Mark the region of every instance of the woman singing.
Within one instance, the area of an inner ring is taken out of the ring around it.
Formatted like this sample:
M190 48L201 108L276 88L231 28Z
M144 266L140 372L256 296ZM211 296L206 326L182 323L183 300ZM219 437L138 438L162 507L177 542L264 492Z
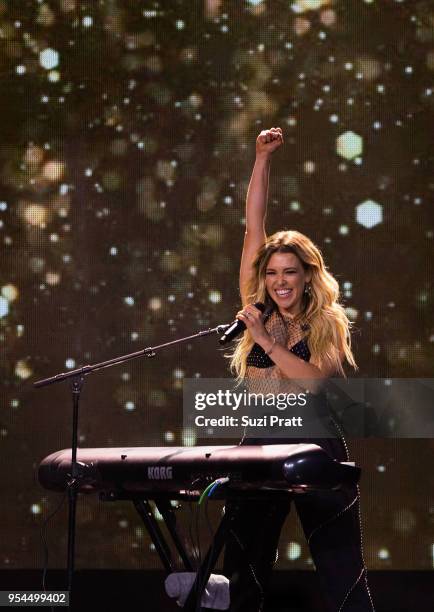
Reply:
M295 231L281 231L267 238L264 225L266 214L270 161L272 153L283 144L282 131L277 127L260 133L256 142L256 159L248 190L246 205L246 231L240 267L240 289L243 309L236 316L245 323L247 330L233 353L231 365L238 377L267 386L278 380L308 379L314 381L342 374L344 361L356 368L351 348L348 318L338 301L339 293L338 283L326 269L320 251L307 236ZM293 499L320 579L326 604L331 612L370 612L374 610L367 583L366 569L362 552L358 487L296 495ZM231 611L255 612L263 609L265 591L277 554L279 536L292 501L270 501L242 502L236 504L236 520L226 547L224 572L231 580ZM244 438L241 444L292 443L307 441L321 445L332 457L340 461L349 461L345 443L338 430L336 438L309 440L283 439L254 439ZM257 302L266 303L265 317L253 304Z

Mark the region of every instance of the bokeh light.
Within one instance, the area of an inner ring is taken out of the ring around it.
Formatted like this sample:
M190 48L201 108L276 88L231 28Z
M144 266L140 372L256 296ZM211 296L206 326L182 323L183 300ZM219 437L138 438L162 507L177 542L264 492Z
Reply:
M245 227L244 205L258 131L281 125L286 143L275 155L271 166L267 230L296 229L314 238L340 285L343 305L351 321L359 376L431 377L434 354L432 263L434 231L432 145L434 98L434 11L429 2L365 0L291 0L287 2L206 0L194 7L191 2L130 3L34 2L33 10L1 0L2 82L0 241L2 252L0 312L4 409L0 418L0 450L14 465L4 464L5 498L19 501L1 506L2 524L17 526L1 535L4 567L38 567L37 553L16 543L20 537L31 539L36 521L54 510L54 496L44 501L33 474L38 459L69 444L69 389L65 383L36 393L30 386L38 378L160 344L231 320L239 308L238 263ZM91 446L190 446L201 442L193 431L182 428L182 388L185 377L229 377L228 365L213 337L207 337L85 377L80 418L80 444ZM414 475L433 458L430 440L390 441L353 441L350 450L363 468L362 492L367 564L371 569L432 569L433 563L429 486L416 486ZM98 549L102 567L158 567L155 552L143 556L134 518L125 509L100 521L99 506L89 501L84 518L78 513L79 529L87 528L81 561L91 564ZM311 569L312 563L299 527L290 525L282 532L280 568ZM53 526L50 564L63 568L61 521ZM107 535L120 529L124 538L131 530L140 545L137 553L128 546L112 546Z

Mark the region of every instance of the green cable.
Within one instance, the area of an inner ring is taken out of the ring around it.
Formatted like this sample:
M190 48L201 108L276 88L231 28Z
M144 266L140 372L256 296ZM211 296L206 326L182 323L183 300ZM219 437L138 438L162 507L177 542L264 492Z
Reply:
M217 481L218 480L215 480L208 485L202 493L199 499L199 500L198 504L201 505L203 501L207 495L207 494L212 487Z

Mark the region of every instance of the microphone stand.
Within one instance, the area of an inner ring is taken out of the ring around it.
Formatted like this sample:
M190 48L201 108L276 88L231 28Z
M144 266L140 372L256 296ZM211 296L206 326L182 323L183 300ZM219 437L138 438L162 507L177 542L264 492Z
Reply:
M70 593L70 606L71 604L74 569L75 549L76 515L77 496L80 484L80 465L77 461L78 418L80 397L84 384L84 377L92 372L126 362L136 358L145 357L151 358L155 357L158 350L216 333L221 334L228 329L231 325L219 325L219 326L202 331L195 334L168 342L152 347L148 347L135 352L110 359L96 364L88 365L65 372L34 382L33 387L38 388L63 381L72 378L72 405L73 409L72 430L72 444L71 475L67 485L68 489L68 532L67 555L67 589Z

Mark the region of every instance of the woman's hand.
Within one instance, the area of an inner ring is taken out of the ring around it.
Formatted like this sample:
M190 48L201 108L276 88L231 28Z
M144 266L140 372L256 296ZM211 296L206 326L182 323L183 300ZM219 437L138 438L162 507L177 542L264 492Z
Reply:
M247 304L242 310L237 313L236 317L245 323L246 327L249 331L254 341L261 346L268 349L273 342L272 339L266 330L263 321L263 313L252 304Z
M257 138L256 143L256 156L269 156L278 148L283 144L283 136L281 128L272 128L270 129L261 131Z

